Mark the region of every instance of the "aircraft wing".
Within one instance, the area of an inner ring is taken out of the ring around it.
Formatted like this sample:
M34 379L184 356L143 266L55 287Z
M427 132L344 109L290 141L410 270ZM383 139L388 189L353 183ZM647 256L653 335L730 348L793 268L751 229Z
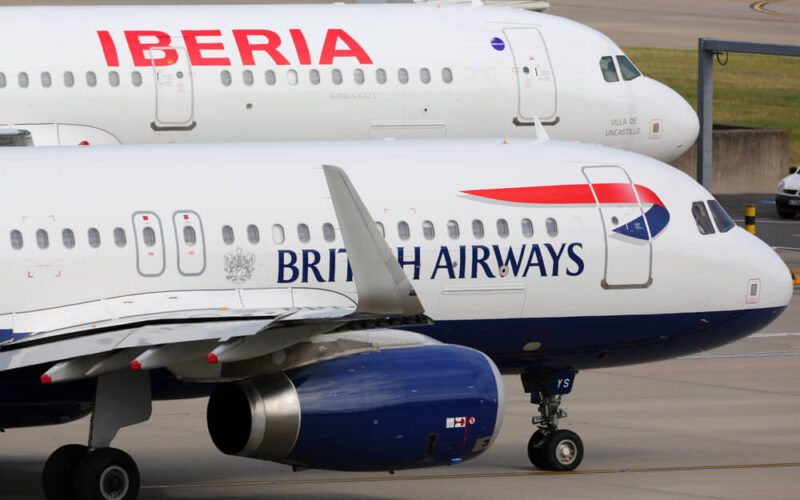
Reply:
M358 297L357 305L338 306L243 309L221 308L210 310L172 311L116 319L65 329L34 333L20 339L12 339L0 348L0 371L56 363L41 376L44 383L60 382L95 376L123 369L141 370L175 366L198 360L211 364L240 362L269 354L334 331L340 332L429 322L410 282L400 267L349 179L342 169L325 165L323 169L350 261Z

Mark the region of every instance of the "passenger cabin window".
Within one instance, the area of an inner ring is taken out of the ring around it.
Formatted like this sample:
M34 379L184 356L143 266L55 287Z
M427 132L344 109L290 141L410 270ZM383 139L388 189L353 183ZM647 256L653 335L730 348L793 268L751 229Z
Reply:
M343 81L343 77L340 69L333 69L332 72L332 80L335 85L340 85Z
M423 222L422 227L423 231L423 235L426 240L432 240L435 236L435 231L434 226L432 222L427 220Z
M120 83L120 80L119 73L115 71L110 71L108 76L111 87L118 87Z
M619 65L620 71L624 80L628 81L636 78L642 75L640 72L626 56L617 56L617 60Z
M385 238L385 230L384 226L381 222L375 221L375 223L382 236Z
M484 237L484 227L482 221L476 219L472 221L472 230L474 237L480 239Z
M454 220L449 220L447 224L448 234L451 239L458 239L460 236L460 232L458 223Z
M194 228L190 226L184 226L183 230L183 234L184 242L187 246L195 246L197 238L196 237L196 232Z
M498 236L502 238L507 238L509 234L509 229L507 221L504 219L497 219L497 228Z
M37 246L41 249L47 249L49 246L49 239L48 234L44 229L40 229L36 231L36 236Z
M720 233L725 233L734 227L735 223L720 204L717 200L711 199L713 200L708 200L708 205L717 227Z
M442 69L442 79L446 84L450 84L453 80L453 74L451 69L447 67L446 67Z
M691 210L699 232L703 235L713 234L715 231L712 224L705 205L702 201L697 201L692 203L692 207Z
M323 233L323 237L326 242L333 242L335 238L335 231L333 225L329 223L325 223L322 227Z
M18 230L12 230L10 233L10 242L13 249L18 250L22 249L23 245L23 238L21 232Z
M430 72L428 68L421 68L420 71L420 79L423 84L427 84L431 82L431 77Z
M401 240L408 240L410 237L410 230L409 225L404 221L402 221L398 223L398 235Z
M131 74L131 81L134 87L139 87L141 86L143 82L142 75L139 71L133 71Z
M365 79L364 73L362 69L355 69L354 72L354 81L358 84L360 85L364 83Z
M282 225L278 224L274 224L272 227L272 236L274 243L278 244L282 244L285 240L285 233Z
M29 78L27 73L25 72L20 72L18 75L18 81L19 87L23 88L27 88L29 84Z
M385 70L381 68L380 68L376 70L376 81L380 84L385 84L387 80L387 78Z
M317 85L320 83L321 79L319 71L316 69L311 69L309 74L310 80L310 81L313 85Z
M399 68L398 71L398 81L402 84L407 84L409 80L409 77L408 72L406 68Z
M125 230L119 227L118 227L114 229L113 234L115 245L120 248L125 247L126 243L127 243Z
M554 237L558 235L558 228L557 221L553 218L547 218L546 221L546 230L549 236Z
M253 224L247 226L248 241L252 244L258 244L260 241L260 232L257 226Z
M298 75L296 71L292 69L291 69L287 71L287 81L289 85L294 86L298 84Z
M97 84L97 78L95 72L89 70L86 74L86 80L87 86L91 87L95 87Z
M154 246L156 242L156 238L155 231L152 227L145 227L142 232L143 240L144 244L148 247Z
M272 86L276 84L276 76L274 71L272 70L267 70L265 73L265 80L267 84L267 85Z
M602 73L603 77L606 82L616 82L620 80L617 74L615 65L612 56L605 56L600 58L600 66Z
M523 236L530 238L534 235L534 230L533 225L531 220L527 218L523 218L521 221L521 228Z
M0 72L0 88L5 88L7 84L7 82L6 77L4 73Z
M248 86L252 86L254 82L254 78L253 74L251 70L244 70L242 75L244 84Z
M232 82L232 77L230 71L226 70L222 70L220 74L220 79L223 86L230 86Z
M222 232L223 242L228 245L234 244L234 232L231 226L226 225L222 227Z
M74 233L71 229L67 228L62 230L62 242L64 247L68 249L74 248L75 244L75 237Z
M95 228L90 228L87 233L89 243L90 247L95 248L99 247L101 243L99 231ZM153 237L155 236L153 233Z
M73 87L75 83L75 79L74 74L70 71L65 71L63 77L65 87L69 88Z
M298 238L300 242L306 243L310 241L310 234L309 227L305 224L302 223L297 226Z
M52 78L50 74L50 73L45 71L41 73L40 78L41 76L41 81L42 87L47 88L49 88L52 84Z

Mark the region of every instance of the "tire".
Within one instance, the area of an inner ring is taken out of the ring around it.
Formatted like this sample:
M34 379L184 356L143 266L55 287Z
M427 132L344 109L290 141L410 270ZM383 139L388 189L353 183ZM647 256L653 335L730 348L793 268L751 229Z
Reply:
M776 207L777 212L780 218L785 219L792 219L795 217L796 213L795 211L791 210L784 209L779 207Z
M82 500L134 500L138 494L140 483L139 471L133 459L126 453L120 450L112 448L98 448L85 455L79 464L75 478L75 495Z
M545 457L550 467L550 470L559 471L571 471L578 467L582 460L584 451L583 443L579 436L574 432L567 430L557 430L547 437Z
M530 437L528 444L528 457L532 464L537 468L544 470L549 470L548 463L545 458L544 453L546 446L546 436L542 430L538 430Z
M73 444L60 447L52 453L46 462L42 474L42 486L46 500L75 500L74 485L75 472L81 460L88 453L88 447L83 445Z

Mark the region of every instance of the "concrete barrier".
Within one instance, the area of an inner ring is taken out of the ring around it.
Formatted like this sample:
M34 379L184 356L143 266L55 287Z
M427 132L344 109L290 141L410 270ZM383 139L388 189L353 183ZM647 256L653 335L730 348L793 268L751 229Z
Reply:
M790 164L790 134L788 130L752 128L728 125L714 124L712 162L713 175L712 179L713 193L718 194L731 194L776 191L779 180L787 175ZM671 164L696 179L696 159L697 149L695 145L682 156Z

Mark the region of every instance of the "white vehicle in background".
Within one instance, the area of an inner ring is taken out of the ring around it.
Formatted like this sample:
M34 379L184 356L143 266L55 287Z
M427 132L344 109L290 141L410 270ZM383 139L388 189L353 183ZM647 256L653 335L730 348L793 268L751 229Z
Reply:
M797 213L800 212L800 173L797 166L789 168L790 174L779 182L775 202L776 209L779 216L787 219L794 218Z

